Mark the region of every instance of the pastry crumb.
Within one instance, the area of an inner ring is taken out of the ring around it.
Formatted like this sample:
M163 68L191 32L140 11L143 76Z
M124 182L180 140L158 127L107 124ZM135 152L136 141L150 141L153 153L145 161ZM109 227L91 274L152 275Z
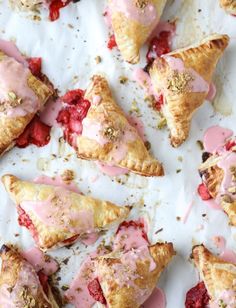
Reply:
M128 80L129 79L125 76L121 76L119 77L119 81L121 84L125 84Z
M68 184L68 183L72 182L75 178L75 174L73 170L66 169L61 175L62 180L66 183Z
M96 64L98 64L102 62L102 58L100 56L96 56L95 59Z

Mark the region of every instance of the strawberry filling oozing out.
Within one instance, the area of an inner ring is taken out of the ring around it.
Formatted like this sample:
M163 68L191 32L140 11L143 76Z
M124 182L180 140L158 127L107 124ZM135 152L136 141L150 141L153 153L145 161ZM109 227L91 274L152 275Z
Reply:
M63 241L63 244L69 245L74 243L77 239L79 236L80 235L76 235L72 237Z
M130 228L128 227L132 227L136 229L141 229L142 231L142 237L149 243L148 237L147 236L147 232L146 234L144 227L145 229L144 223L140 221L136 221L130 220L132 221L125 221L120 224L116 232L116 234L118 234L120 230Z
M115 35L114 34L110 36L107 44L107 48L111 50L116 47L117 47L116 38L115 40Z
M158 97L159 98L155 100L154 107L156 110L161 111L161 109L164 104L164 98L162 94Z
M103 294L103 292L99 282L98 278L96 278L90 282L89 283L87 286L89 293L91 296L92 297L98 302L105 305L106 304L106 300Z
M189 290L186 295L185 308L207 308L209 303L210 297L206 289L204 282L200 282L194 287Z
M29 68L32 74L36 77L40 79L42 78L42 71L41 73L42 67L42 58L38 57L31 57L33 58L29 58L27 59L29 67Z
M46 275L41 271L40 270L37 274L41 285L46 295L48 295L49 288L48 283L48 276Z
M212 198L208 190L207 186L203 183L199 185L198 188L198 193L202 200L205 201L211 199L212 199Z
M64 132L64 137L67 142L72 146L76 147L74 140L74 137L80 135L82 132L82 121L86 116L91 104L88 100L84 99L84 91L79 89L77 90L73 90L66 93L61 99L65 105L58 114L57 118L57 122L61 124L63 128Z
M232 140L229 140L225 145L225 149L228 151L229 151L233 148L232 147L236 146L236 141Z
M20 226L23 226L27 228L30 232L34 239L37 240L37 231L35 227L32 222L32 221L26 212L25 212L19 205L17 209L18 213L18 222Z
M73 0L62 1L64 0L52 0L49 6L49 18L52 22L53 21L57 20L60 16L60 10L69 4Z

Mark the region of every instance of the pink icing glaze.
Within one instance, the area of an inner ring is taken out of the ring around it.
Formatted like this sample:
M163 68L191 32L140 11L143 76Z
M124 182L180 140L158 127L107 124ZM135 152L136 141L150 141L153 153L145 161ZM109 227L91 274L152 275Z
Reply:
M205 151L206 151L213 154L220 151L223 147L225 144L226 140L232 136L233 135L233 131L232 130L223 128L219 126L213 126L209 128L208 128L204 135L203 139L203 143Z
M186 223L193 207L194 203L194 201L191 201L187 207L187 208L182 220L184 224Z
M166 306L166 297L164 291L159 288L155 288L151 295L145 302L143 306L143 308L165 308Z
M236 292L233 290L224 290L224 291L217 295L217 299L213 302L210 304L210 308L217 308L222 307L231 308L235 308L236 296ZM224 306L222 304L223 302Z
M171 33L170 38L170 42L176 33L176 27L174 23L167 22L163 21L160 21L154 29L151 34L148 40L149 41L154 37L159 36L161 32L169 32Z
M131 125L136 129L139 135L144 142L146 141L145 132L144 124L143 123L141 119L142 118L137 117L132 115L128 117L128 120L130 124Z
M96 161L96 163L99 169L105 174L109 176L117 176L129 173L129 170L127 169L114 166L113 166L99 162L100 161Z
M55 100L57 101L52 100L46 104L44 109L43 110L40 114L40 119L41 119L43 123L47 124L47 125L56 127L60 125L58 123L56 120L58 114L62 107L62 103L60 99Z
M25 58L20 52L16 46L13 42L9 41L1 40L0 38L0 50L2 51L8 56L13 58L17 61L22 64L26 67L28 67L28 63Z
M42 176L36 177L33 181L34 183L39 184L50 185L64 188L65 189L76 193L80 193L79 189L78 189L77 185L72 182L68 183L70 184L64 182L61 176L56 176L52 178L44 175L40 175Z
M59 265L58 264L53 258L49 256L45 256L43 252L37 248L35 247L31 248L31 249L21 252L21 255L33 266L36 271L37 272L41 271L48 276L52 275L53 274L59 269Z
M17 96L17 97L22 99L22 104L14 108L9 108L5 112L0 113L9 117L15 117L24 116L29 113L34 113L41 108L40 101L33 91L29 88L27 79L31 71L26 67L12 58L4 58L0 63L0 102L9 101L8 92L14 92Z
M147 26L158 22L158 17L155 5L151 3L150 3L143 9L138 8L133 0L112 0L110 4L110 6L112 13L116 12L117 11L123 13L126 17L134 20L142 24Z
M192 92L209 92L209 85L194 69L190 68L185 68L184 63L182 60L182 59L167 55L163 55L162 57L166 60L172 70L176 70L179 72L187 72L193 77L193 81L192 81L189 83L191 91Z
M216 236L212 238L212 239L217 248L219 248L221 252L220 254L220 258L227 262L234 263L236 264L236 254L233 250L229 249L227 249L226 244L226 239L222 236Z
M88 118L84 118L82 122L83 127L82 136L86 137L90 139L96 140L101 146L104 146L107 142L108 144L108 139L105 138L100 132L102 128L102 126L100 123L96 123L90 119Z
M143 70L144 69L139 68L135 68L133 74L133 78L141 87L145 88L147 92L150 95L154 95L155 97L155 91L154 91L150 76L148 76L150 75Z
M210 199L203 202L210 208L216 210L221 210L222 212L222 206L221 208L220 204L217 203L216 200L212 199Z
M85 235L83 235L80 239L80 241L85 245L92 245L97 241L99 237L99 233L97 232L91 232L93 233L89 233Z
M214 84L214 83L211 82L210 85L208 94L206 98L206 100L211 101L215 98L216 92L216 88Z
M104 14L103 14L105 22L108 27L111 27L112 26L111 15L111 11L109 7L106 7L105 10Z
M92 104L96 106L99 105L102 99L102 97L98 95L95 95L92 100Z

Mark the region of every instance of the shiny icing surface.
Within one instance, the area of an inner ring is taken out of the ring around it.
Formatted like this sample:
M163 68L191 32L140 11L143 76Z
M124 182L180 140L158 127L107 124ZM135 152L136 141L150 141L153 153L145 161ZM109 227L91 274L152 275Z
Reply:
M110 6L112 13L117 12L123 13L127 18L135 21L143 25L147 26L158 22L158 16L156 8L154 4L150 1L145 5L141 8L138 4L138 1L130 0L111 0L110 5Z
M165 293L161 289L156 287L153 291L149 298L146 300L143 306L143 308L165 308L166 306L166 298Z
M223 128L219 126L215 125L217 126L213 126L207 129L204 135L203 140L204 150L209 153L214 154L220 151L222 151L227 139L231 137L233 135L233 131L229 129Z
M109 176L118 176L120 175L129 173L129 170L125 168L121 168L116 166L105 164L101 162L97 161L96 163L101 172Z
M63 188L70 191L77 193L81 193L80 192L78 188L77 185L72 182L67 183L64 181L63 180L61 176L50 177L43 175L37 177L32 181L37 184L51 185Z

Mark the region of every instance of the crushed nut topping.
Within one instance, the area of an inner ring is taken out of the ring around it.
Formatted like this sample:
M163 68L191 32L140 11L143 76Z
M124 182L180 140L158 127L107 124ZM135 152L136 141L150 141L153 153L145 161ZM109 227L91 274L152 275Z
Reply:
M30 291L28 287L27 286L23 286L22 290L21 290L19 295L21 299L22 299L24 304L23 308L32 308L36 306L36 303L34 298L30 293Z
M120 133L119 130L118 130L111 126L106 127L103 131L103 133L104 137L105 137L111 141L116 141L119 137Z
M0 112L4 112L11 108L15 108L20 105L21 105L22 101L22 98L17 97L17 96L14 91L9 91L8 94L8 100L6 101L0 102Z
M167 81L167 89L175 93L176 94L184 93L192 89L189 88L189 82L194 80L193 76L186 72L179 72L176 70L175 69L173 73L171 76Z
M148 0L135 0L135 3L136 7L141 8L139 9L144 9L148 4Z
M73 170L66 169L68 170L64 170L64 171L61 175L62 180L66 183L69 183L75 179L75 174Z
M125 76L121 76L119 77L119 81L121 84L125 84L128 80L129 79Z

